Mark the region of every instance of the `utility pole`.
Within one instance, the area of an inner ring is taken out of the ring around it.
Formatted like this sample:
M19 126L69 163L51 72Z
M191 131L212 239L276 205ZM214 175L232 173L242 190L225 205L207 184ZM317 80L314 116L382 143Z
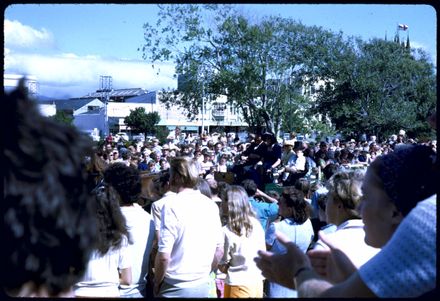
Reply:
M202 84L202 136L204 133L204 120L205 116L204 118L205 104L205 96L204 81Z
M102 92L104 96L105 112L104 131L104 135L107 136L109 135L108 114L108 110L109 94L112 90L112 76L100 76L100 88L99 92Z

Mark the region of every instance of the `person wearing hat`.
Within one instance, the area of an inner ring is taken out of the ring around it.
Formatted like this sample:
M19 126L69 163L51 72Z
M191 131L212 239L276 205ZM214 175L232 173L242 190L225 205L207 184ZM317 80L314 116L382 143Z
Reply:
M213 159L214 153L214 152L208 149L204 149L203 153L202 151L204 157L203 161L200 163L201 167L205 174L209 172L212 167L214 167Z
M159 139L155 138L153 139L152 140L152 151L156 152L160 157L162 154L162 146L159 145Z
M293 156L295 156L295 154L293 151L294 141L292 140L286 140L283 144L283 151L281 157L281 164L282 166L286 166L288 162L291 158Z

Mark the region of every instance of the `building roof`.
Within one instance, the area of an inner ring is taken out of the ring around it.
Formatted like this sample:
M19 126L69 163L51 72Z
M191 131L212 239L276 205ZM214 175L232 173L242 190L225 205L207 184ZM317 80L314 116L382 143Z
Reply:
M141 88L129 88L125 89L119 89L108 91L102 91L98 90L95 92L90 93L80 98L100 98L104 97L108 95L109 98L116 97L129 97L141 95L146 93L146 90L145 90Z
M150 103L155 104L156 102L156 100L154 96L149 93L148 94L144 94L127 98L125 100L126 103Z
M97 98L93 97L89 97L91 98L77 98L65 99L57 100L55 101L57 109L58 110L66 110L71 109L76 110L84 106Z

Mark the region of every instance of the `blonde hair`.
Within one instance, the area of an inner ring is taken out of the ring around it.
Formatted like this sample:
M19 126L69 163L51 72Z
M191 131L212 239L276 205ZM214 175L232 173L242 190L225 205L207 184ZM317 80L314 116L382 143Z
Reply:
M358 205L360 204L362 197L362 192L361 188L364 177L364 173L361 171L342 171L333 175L327 182L328 194L332 196L334 200L339 200L345 209L347 209L352 216L356 218L361 218L358 209Z
M246 192L243 187L236 185L231 185L227 190L225 199L222 201L227 202L228 210L227 223L227 227L234 233L240 236L244 235L248 238L252 232L253 228L251 218L256 216L249 202L249 198Z
M186 157L176 157L171 160L170 165L170 185L174 187L181 188L193 188L197 185L199 177L199 172L194 160L190 158Z

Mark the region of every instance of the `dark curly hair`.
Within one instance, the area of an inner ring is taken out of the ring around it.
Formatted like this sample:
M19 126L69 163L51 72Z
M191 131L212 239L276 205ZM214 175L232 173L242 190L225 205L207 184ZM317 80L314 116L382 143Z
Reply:
M281 198L285 202L287 207L293 208L292 218L297 224L302 224L310 218L311 211L311 207L304 198L304 193L301 191L293 187L284 188Z
M119 199L118 194L112 186L104 186L96 194L97 205L96 212L98 223L98 227L99 233L96 248L100 255L104 255L108 252L110 248L120 248L124 235L131 241L126 225L126 221L121 211L119 204Z
M23 79L18 88L3 97L4 112L8 114L8 129L3 131L3 163L2 168L4 183L3 218L3 260L1 278L3 287L11 295L15 295L26 282L34 283L36 289L45 288L50 296L54 296L66 291L82 277L96 240L96 217L94 213L95 202L88 190L85 157L92 156L92 140L82 136L74 127L64 125L41 115L33 101L29 101Z
M119 195L120 199L121 205L129 205L134 203L138 201L140 196L142 187L141 184L140 172L136 168L123 164L125 163L117 162L113 163L106 168L104 172L104 180L108 185L112 185Z

